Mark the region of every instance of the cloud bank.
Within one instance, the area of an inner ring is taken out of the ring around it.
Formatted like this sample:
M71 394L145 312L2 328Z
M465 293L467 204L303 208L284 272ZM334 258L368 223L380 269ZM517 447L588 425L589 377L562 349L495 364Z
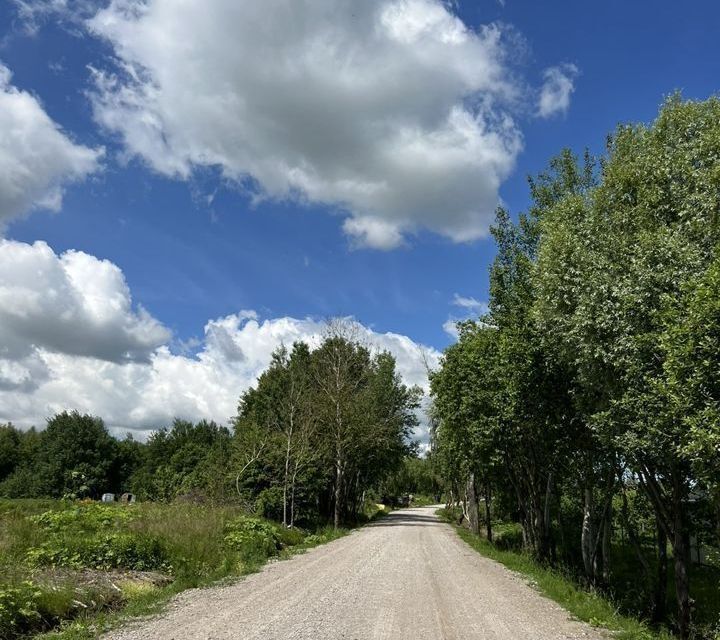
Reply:
M509 113L522 90L512 73L505 28L495 24L469 29L442 0L322 0L290 2L286 0L210 0L177 4L176 0L115 0L86 23L90 31L112 45L117 63L114 70L95 70L94 115L101 126L119 136L128 155L138 157L161 174L186 180L197 167L216 166L226 178L248 191L256 199L287 199L324 205L346 216L343 228L353 245L390 249L402 244L407 233L426 228L460 243L484 236L498 200L498 187L511 171L522 145L520 131Z
M19 90L11 84L11 71L0 63L0 230L11 219L34 209L57 211L61 208L64 184L80 180L98 169L98 163L103 153L102 149L93 149L74 143L47 114L36 97L27 92Z
M245 311L208 321L194 355L175 352L171 347L171 332L143 309L134 305L122 272L115 264L81 252L69 251L57 256L45 242L29 244L6 240L0 244L0 421L12 421L23 426L43 426L46 418L63 409L76 409L103 417L118 433L128 430L143 433L167 424L174 416L194 420L209 418L225 424L235 413L240 394L252 385L270 362L271 353L281 344L289 345L300 339L317 345L325 325L318 320L286 317L261 320L254 311ZM398 370L406 384L428 387L425 362L436 367L440 355L436 350L418 345L408 337L392 333L379 333L357 324L358 337L375 348L389 351L396 356ZM424 423L416 435L427 440L427 427Z

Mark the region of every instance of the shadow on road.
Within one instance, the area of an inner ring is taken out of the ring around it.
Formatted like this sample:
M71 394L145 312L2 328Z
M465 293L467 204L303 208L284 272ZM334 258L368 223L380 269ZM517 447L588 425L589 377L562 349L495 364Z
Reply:
M372 527L412 526L431 526L441 524L441 521L434 515L415 513L407 511L395 511L369 525Z

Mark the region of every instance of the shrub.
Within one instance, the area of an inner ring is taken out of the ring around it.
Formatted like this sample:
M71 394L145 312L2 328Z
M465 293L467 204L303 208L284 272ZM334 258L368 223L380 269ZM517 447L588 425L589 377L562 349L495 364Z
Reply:
M110 528L117 528L133 519L135 514L132 510L126 507L112 505L92 504L80 505L73 508L61 510L50 510L31 517L31 520L44 529L52 533L69 533L105 531Z
M275 555L283 546L279 527L261 519L247 516L239 516L227 525L224 540L226 546L230 549L244 553L253 553L258 551L267 556Z
M254 508L257 515L266 518L272 519L278 521L282 521L283 505L283 496L281 487L270 487L260 492L255 501Z
M4 640L16 637L38 626L42 619L39 609L42 593L40 589L30 581L25 581L16 585L10 586L0 586L0 639Z
M495 532L494 539L495 546L503 550L518 550L523 548L523 538L522 529L518 526L511 526L503 527L502 525L498 525Z

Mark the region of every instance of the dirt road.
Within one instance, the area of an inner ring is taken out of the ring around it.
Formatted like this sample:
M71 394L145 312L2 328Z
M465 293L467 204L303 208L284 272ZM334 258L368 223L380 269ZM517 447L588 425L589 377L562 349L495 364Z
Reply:
M522 640L597 639L606 637L588 626L570 620L568 614L499 565L472 551L451 528L436 518L432 507L399 511L348 536L287 561L272 563L262 571L231 586L187 591L176 598L161 617L138 622L105 637L114 640L336 640L394 639L431 640Z

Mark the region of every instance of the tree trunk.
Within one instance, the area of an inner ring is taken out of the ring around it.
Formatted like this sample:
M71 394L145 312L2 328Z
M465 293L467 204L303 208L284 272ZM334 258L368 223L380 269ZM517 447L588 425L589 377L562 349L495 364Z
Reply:
M647 581L651 580L649 564L643 553L639 538L629 518L629 510L627 498L624 485L623 484L621 495L623 504L621 513L629 539L635 551L644 576ZM659 521L658 528L661 528Z
M659 521L656 523L657 529L656 544L657 542L657 573L655 585L653 605L653 622L658 624L663 622L666 616L667 590L667 573L668 569L667 556L667 536L664 529Z
M541 556L546 560L554 560L555 552L555 547L552 530L551 507L551 501L553 490L553 485L554 475L551 470L548 475L546 486L543 511L542 546L542 551Z
M593 560L595 544L595 535L593 517L593 493L591 488L587 487L584 489L583 512L583 519L581 537L581 543L582 557L586 576L594 585L595 579L594 564Z
M291 496L290 519L290 527L294 527L295 515L295 503L296 481L298 472L299 464L296 459L295 464L292 476L291 485Z
M336 461L336 476L334 496L334 527L337 531L340 527L342 512L342 502L343 476L342 460L339 457Z
M609 585L610 581L610 556L612 532L612 507L611 500L606 503L606 511L603 525L602 538L602 577L604 585Z
M488 542L492 543L493 539L492 527L491 512L491 492L488 483L485 483L484 490L485 514L486 535Z
M684 504L684 490L681 479L677 470L673 475L673 514L674 518L673 535L673 548L676 594L678 606L678 622L680 637L684 640L690 637L691 623L691 604L689 592L689 534L685 523Z
M478 501L475 483L475 475L473 471L469 475L467 482L467 497L468 503L467 507L469 527L472 533L479 535L479 524Z

